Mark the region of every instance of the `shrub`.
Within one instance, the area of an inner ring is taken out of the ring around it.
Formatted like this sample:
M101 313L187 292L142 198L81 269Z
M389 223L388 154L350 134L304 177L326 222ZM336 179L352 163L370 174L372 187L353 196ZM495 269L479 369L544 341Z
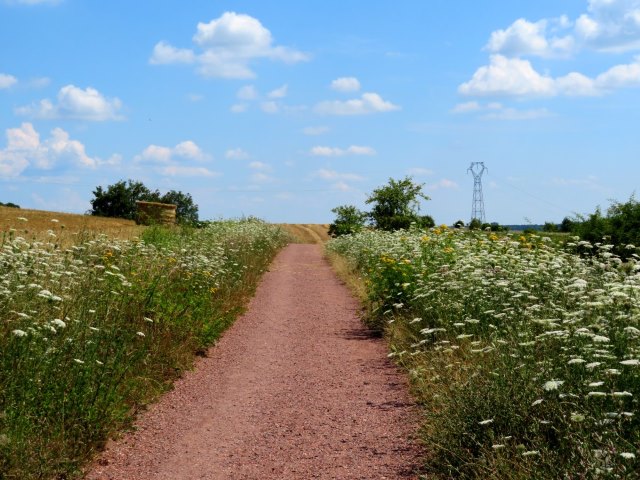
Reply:
M367 217L366 213L362 212L352 205L343 205L332 209L332 213L336 214L336 218L329 228L328 232L330 236L335 237L360 232L364 227L365 221Z

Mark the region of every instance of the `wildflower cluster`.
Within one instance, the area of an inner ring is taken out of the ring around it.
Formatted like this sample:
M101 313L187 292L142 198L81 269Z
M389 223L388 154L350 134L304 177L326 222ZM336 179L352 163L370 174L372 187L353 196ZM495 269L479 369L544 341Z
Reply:
M532 235L499 235L482 232L465 232L439 227L427 232L396 233L366 232L333 240L327 248L349 259L367 284L374 320L386 327L392 341L392 356L409 369L416 388L427 406L426 441L435 454L429 463L433 472L445 475L508 478L570 478L593 475L625 477L640 469L640 412L640 257L634 252L624 264L612 251L609 245L570 241L564 250L552 245L548 238ZM595 255L584 258L576 254L588 248Z
M231 321L250 293L276 251L284 244L285 236L279 229L258 221L220 221L200 230L155 228L147 230L141 240L119 241L102 235L61 249L59 244L26 240L17 235L5 236L0 251L0 436L0 478L52 478L71 474L112 431L129 421L136 408L168 387L170 381L190 364L193 354L209 345Z

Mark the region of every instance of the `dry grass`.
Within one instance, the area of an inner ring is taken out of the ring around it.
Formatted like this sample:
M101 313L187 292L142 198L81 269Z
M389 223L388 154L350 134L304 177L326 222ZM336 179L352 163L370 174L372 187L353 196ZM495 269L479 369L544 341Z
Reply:
M108 218L86 215L52 212L48 211L0 207L0 231L4 235L14 230L16 235L22 236L28 240L41 240L46 238L51 230L57 236L59 243L66 246L75 242L79 235L85 235L90 237L100 234L105 234L112 238L123 239L131 239L141 235L145 227L136 225L134 221L115 218ZM26 218L26 222L19 218Z
M319 244L323 244L329 240L328 229L328 224L281 224L280 226L293 236L296 243Z

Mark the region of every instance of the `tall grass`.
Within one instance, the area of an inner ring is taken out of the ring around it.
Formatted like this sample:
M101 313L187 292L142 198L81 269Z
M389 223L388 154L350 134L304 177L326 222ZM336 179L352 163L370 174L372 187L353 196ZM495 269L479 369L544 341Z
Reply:
M623 264L608 245L571 241L563 251L542 236L520 234L501 236L484 232L468 233L439 227L426 232L397 233L365 232L329 242L328 249L349 259L368 288L372 324L386 329L392 343L392 356L409 370L415 390L425 407L424 438L429 455L426 471L441 478L553 479L558 478L638 478L640 450L640 264L633 245L629 245L630 262ZM596 251L593 257L583 258L575 253L586 249Z
M12 232L3 237L0 254L0 465L0 477L9 479L66 478L78 473L81 466L114 430L127 425L140 407L170 386L170 382L189 366L195 353L204 352L241 309L261 274L286 238L281 230L258 221L220 221L200 230L154 228L146 230L142 239L132 241L116 240L104 236L81 238L71 248L60 248L53 229L48 242L30 242Z

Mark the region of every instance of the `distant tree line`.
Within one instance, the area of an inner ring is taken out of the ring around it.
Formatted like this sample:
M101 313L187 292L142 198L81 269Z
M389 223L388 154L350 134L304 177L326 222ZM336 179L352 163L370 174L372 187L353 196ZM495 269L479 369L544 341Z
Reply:
M12 208L20 208L20 206L11 202L7 202L7 203L0 202L0 206Z
M93 192L94 197L90 202L92 207L89 213L96 216L113 217L136 220L137 210L136 201L144 201L166 203L176 205L176 221L181 224L198 224L198 205L194 203L193 199L190 194L172 190L162 194L157 190L149 190L142 182L129 179L128 181L121 180L103 189L100 185Z

